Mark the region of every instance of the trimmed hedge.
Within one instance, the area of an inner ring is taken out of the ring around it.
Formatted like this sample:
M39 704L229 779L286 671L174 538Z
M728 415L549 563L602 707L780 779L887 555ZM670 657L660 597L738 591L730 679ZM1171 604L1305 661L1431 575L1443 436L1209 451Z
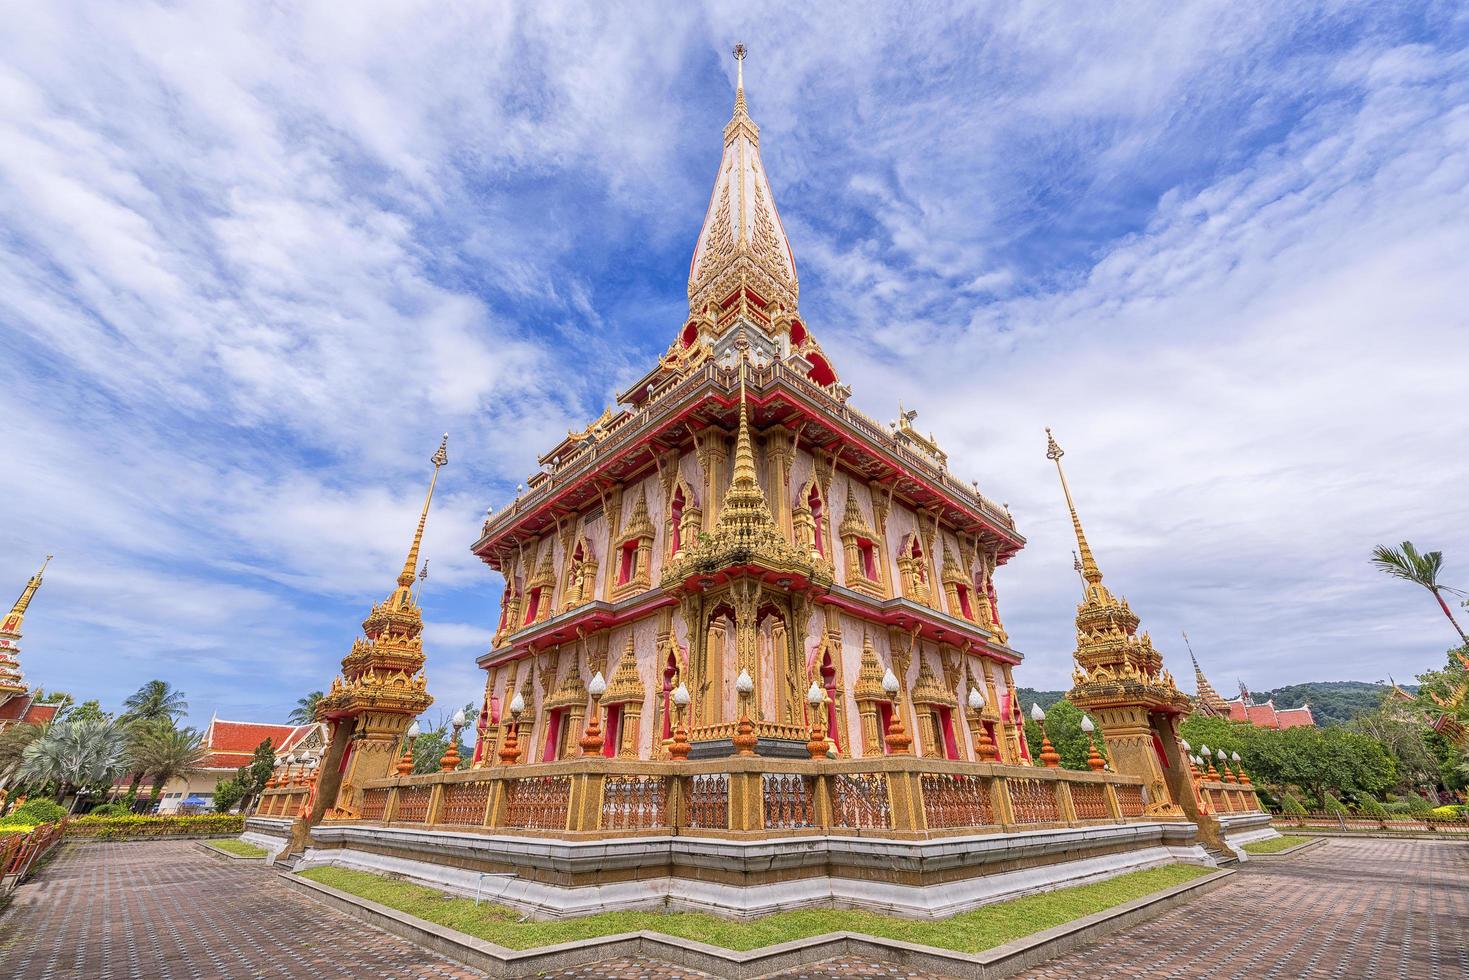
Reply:
M56 823L66 818L68 810L51 800L43 797L36 797L18 806L9 814L0 820L0 826L12 827L17 826L33 826L49 823Z
M205 836L243 833L244 815L204 814L177 816L149 816L139 815L104 817L85 816L68 821L67 837L111 840L140 839L179 836Z

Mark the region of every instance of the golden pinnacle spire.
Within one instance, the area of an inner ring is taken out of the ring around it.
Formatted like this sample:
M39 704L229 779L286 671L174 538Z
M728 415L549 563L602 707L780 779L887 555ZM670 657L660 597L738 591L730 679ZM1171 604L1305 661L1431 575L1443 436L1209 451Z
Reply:
M744 93L743 80L743 62L747 52L746 46L742 43L736 43L732 52L737 62L737 89L734 116L748 115Z
M1088 544L1071 495L1060 460L1064 453L1053 437L1051 429L1047 426L1046 431L1048 444L1046 456L1055 463L1073 524L1080 554L1080 570L1083 578L1091 587L1101 583L1102 575Z
M407 556L402 570L397 580L400 590L409 590L413 585L418 566L418 557L428 514L440 468L447 464L447 433L445 433L437 450L431 458L434 467L434 471L419 521Z
M24 616L35 593L42 583L42 578L45 570L53 556L48 554L36 574L28 580L22 592L0 625L0 633L19 635Z

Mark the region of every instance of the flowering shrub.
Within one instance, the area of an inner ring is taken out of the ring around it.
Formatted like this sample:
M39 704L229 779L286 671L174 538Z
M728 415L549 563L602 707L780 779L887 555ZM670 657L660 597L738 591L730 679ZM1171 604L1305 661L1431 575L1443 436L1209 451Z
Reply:
M11 828L18 825L36 825L59 822L67 816L66 809L53 801L44 797L31 799L15 808L12 812L0 820L0 827Z
M90 838L108 840L137 839L171 836L205 836L243 833L243 815L205 814L180 816L86 816L70 820L67 825L67 836L75 838Z

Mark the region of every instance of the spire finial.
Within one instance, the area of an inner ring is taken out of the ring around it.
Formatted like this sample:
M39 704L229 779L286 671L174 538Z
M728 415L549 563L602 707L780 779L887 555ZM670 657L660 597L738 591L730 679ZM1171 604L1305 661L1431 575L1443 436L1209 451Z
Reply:
M1047 442L1046 457L1055 462L1064 494L1072 520L1080 554L1080 572L1089 586L1100 583L1102 575L1085 537L1060 461L1064 453L1055 440L1050 428L1046 426Z
M398 584L402 590L409 590L414 582L418 566L418 556L430 506L440 468L447 464L447 433L445 433L438 448L431 458L434 471L413 540L402 570L398 578Z
M742 42L734 44L733 53L737 63L737 87L735 111L736 116L747 113L747 107L744 96L743 73L743 62L747 54L747 47Z
M42 583L43 574L53 556L48 553L36 574L30 578L10 611L0 623L0 633L10 634L18 638L25 613L36 591Z

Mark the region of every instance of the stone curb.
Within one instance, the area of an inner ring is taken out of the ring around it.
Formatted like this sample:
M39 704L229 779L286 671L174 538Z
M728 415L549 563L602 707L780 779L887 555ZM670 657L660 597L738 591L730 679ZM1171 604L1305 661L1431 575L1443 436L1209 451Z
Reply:
M247 856L232 854L201 841L196 841L196 846L205 851L219 858L241 862L265 863L269 855L265 854L258 856Z
M238 838L239 834L234 832L227 833L207 834L166 835L108 838L97 836L67 836L63 838L69 843L85 845L112 843L116 844L127 843L137 843L161 841L171 841L217 839L227 839Z
M1314 837L1316 838L1280 851L1258 853L1247 851L1249 861L1260 860L1268 860L1282 858L1325 845L1327 841L1327 837ZM1307 836L1309 835L1292 834L1283 836Z
M512 950L289 873L279 875L286 885L367 923L498 978L524 977L622 957L644 957L734 980L760 977L841 956L877 957L911 969L971 980L994 980L1009 976L1148 919L1222 885L1237 872L1223 870L1049 929L975 955L850 932L835 932L747 951L736 951L649 931L613 935L527 950Z
M1428 832L1354 831L1327 830L1312 828L1281 827L1271 826L1284 836L1312 836L1326 838L1401 840L1436 841L1454 844L1469 844L1469 835L1459 834L1447 834Z

